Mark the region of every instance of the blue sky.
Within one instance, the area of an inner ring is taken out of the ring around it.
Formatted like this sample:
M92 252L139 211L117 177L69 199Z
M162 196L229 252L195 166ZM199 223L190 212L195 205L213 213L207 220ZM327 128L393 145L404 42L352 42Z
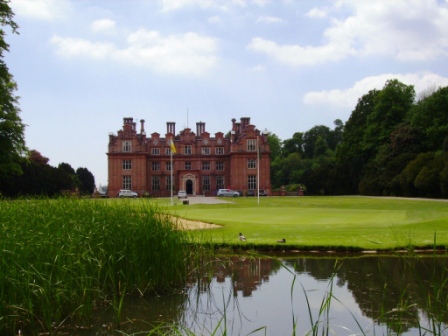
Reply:
M27 148L39 150L55 167L61 162L68 162L75 168L86 167L94 174L97 186L107 184L107 153L108 134L120 130L123 118L145 119L145 132L165 134L167 121L175 121L177 133L186 126L188 108L188 126L194 130L196 122L203 121L209 133L230 131L232 118L249 117L256 128L276 133L283 141L297 132L305 132L317 124L332 127L335 119L347 120L360 97L371 89L383 87L386 80L396 78L415 87L417 94L428 88L448 85L448 0L336 0L332 1L278 0L12 0L10 4L16 15L20 35L6 34L11 51L4 57L19 87L21 118L27 126L25 136Z

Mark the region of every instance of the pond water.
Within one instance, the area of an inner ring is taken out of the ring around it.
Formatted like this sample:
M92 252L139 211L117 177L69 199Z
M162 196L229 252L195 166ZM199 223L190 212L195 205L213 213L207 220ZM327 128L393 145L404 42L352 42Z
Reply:
M444 256L436 256L405 258L393 256L344 257L340 256L311 257L277 259L234 256L211 260L201 273L192 275L188 285L181 290L138 299L126 300L122 313L120 329L127 334L150 330L162 323L175 324L182 333L188 330L198 335L219 335L246 335L260 328L252 335L293 335L294 328L297 335L304 335L313 330L320 335L329 325L329 334L342 335L386 335L397 334L410 335L431 334L447 335L448 269L448 259ZM112 307L101 312L95 317L94 328L85 330L85 334L114 334L116 312Z

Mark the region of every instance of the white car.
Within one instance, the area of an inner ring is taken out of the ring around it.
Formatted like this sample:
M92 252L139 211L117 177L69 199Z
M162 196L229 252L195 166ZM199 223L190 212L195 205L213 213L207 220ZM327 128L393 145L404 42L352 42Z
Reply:
M222 197L226 196L227 197L236 197L240 196L239 192L229 189L219 189L217 195L217 196Z
M119 194L117 195L121 198L126 197L130 197L137 198L138 196L138 194L137 193L130 190L120 190Z
M179 190L177 197L180 199L181 198L187 198L187 194L185 190Z

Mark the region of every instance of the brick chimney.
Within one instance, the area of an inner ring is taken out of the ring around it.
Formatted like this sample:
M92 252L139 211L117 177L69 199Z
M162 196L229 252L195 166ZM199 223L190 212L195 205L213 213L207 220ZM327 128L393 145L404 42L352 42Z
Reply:
M241 120L241 131L243 131L250 123L250 117L243 117L239 120Z
M205 123L203 122L198 122L196 123L197 129L196 127L197 133L196 131L196 136L200 136L201 134L205 132Z
M173 133L171 134L175 135L175 122L167 122L167 133Z
M140 120L141 126L141 134L145 134L144 125L145 120L143 119Z

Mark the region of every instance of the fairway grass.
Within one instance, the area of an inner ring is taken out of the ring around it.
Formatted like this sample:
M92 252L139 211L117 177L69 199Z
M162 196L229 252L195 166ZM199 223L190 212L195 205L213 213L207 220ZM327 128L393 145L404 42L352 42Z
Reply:
M392 198L347 197L272 197L262 198L259 205L256 198L229 198L230 204L177 205L169 207L169 200L164 199L154 200L167 211L179 217L222 225L220 229L196 232L194 234L219 244L285 245L289 247L330 249L335 248L375 249L376 250L413 247L430 247L434 245L434 239L436 234L436 245L441 246L448 246L448 203L435 200L424 200ZM238 232L244 233L248 243L238 242ZM287 244L279 244L275 241L285 238Z

